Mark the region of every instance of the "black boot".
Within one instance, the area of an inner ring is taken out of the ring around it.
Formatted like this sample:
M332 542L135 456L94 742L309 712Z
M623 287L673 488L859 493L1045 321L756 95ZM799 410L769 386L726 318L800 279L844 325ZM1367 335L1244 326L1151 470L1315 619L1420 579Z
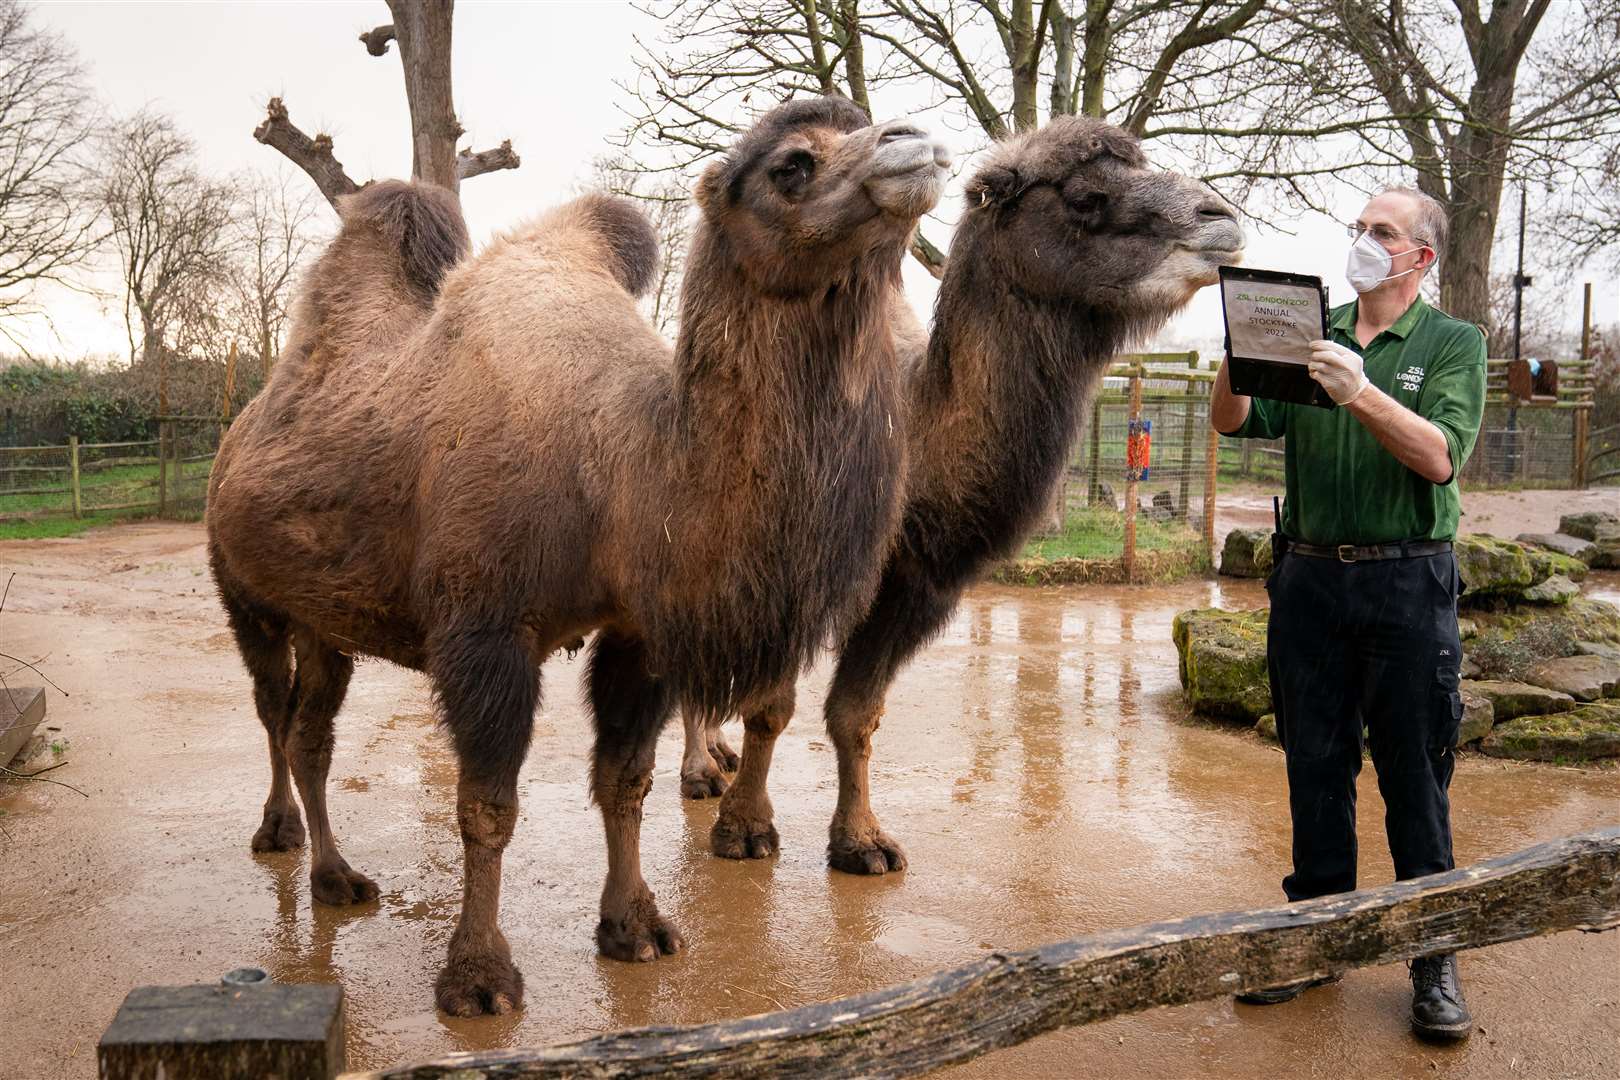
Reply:
M1413 985L1412 1022L1415 1032L1426 1037L1445 1040L1465 1040L1472 1031L1473 1021L1466 1004L1460 982L1455 954L1418 958L1410 963L1410 974Z
M1236 995L1236 1000L1244 1004L1257 1005L1266 1005L1282 1003L1293 999L1308 989L1337 982L1342 976L1333 975L1321 978L1304 980L1280 986L1265 988Z

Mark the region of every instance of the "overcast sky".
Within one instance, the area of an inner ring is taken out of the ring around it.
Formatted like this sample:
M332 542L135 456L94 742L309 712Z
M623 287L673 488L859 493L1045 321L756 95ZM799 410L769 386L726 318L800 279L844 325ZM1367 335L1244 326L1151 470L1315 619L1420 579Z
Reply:
M271 96L283 96L293 122L308 133L331 132L337 157L355 180L409 175L409 125L397 52L373 59L356 39L360 32L390 20L382 2L73 3L57 0L34 7L41 22L62 32L78 50L98 95L112 113L126 113L146 105L170 114L198 143L204 168L220 172L290 169L278 153L251 138ZM510 137L523 162L521 169L488 174L465 183L461 197L476 243L567 197L624 122L616 82L633 78L632 36L655 37L656 23L617 0L504 3L457 0L454 42L455 103L469 143L480 150ZM1322 214L1281 223L1288 232L1251 230L1248 265L1322 275L1335 303L1353 296L1342 275L1347 241L1338 223ZM127 354L119 304L52 292L49 300L58 337L37 319L22 330L31 350L45 355ZM1215 291L1207 288L1164 334L1166 340L1219 339L1220 315ZM1620 318L1614 274L1596 274L1600 322ZM907 269L912 301L925 312L932 304L932 280L915 267ZM947 240L960 178L928 234L943 247ZM1578 285L1556 292L1536 299L1562 301L1567 325L1580 319ZM1353 219L1363 198L1347 187L1336 201L1334 218Z

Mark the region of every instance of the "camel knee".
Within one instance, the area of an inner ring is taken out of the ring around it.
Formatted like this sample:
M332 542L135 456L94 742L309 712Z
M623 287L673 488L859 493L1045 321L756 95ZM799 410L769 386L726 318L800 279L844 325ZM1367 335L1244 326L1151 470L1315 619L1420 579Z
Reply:
M517 805L512 802L498 802L475 798L458 801L458 822L465 845L502 851L513 835L517 814Z
M826 718L828 732L836 747L864 756L869 756L872 736L879 729L882 712L881 705L869 705L829 710Z

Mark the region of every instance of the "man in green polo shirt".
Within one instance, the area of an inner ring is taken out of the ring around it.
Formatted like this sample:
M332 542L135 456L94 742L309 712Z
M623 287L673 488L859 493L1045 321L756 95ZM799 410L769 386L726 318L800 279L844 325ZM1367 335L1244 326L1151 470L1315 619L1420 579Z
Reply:
M1445 245L1446 219L1439 204L1416 190L1397 187L1372 198L1354 224L1346 273L1359 299L1330 312L1329 338L1312 344L1310 373L1339 407L1330 409L1234 395L1224 365L1215 383L1210 416L1217 431L1240 437L1285 439L1285 499L1270 590L1268 662L1273 703L1286 758L1293 832L1293 871L1282 884L1292 901L1356 888L1355 780L1362 763L1363 725L1386 808L1386 830L1398 880L1453 869L1448 791L1462 708L1458 687L1460 660L1456 606L1460 583L1451 547L1460 513L1457 478L1478 436L1485 389L1485 343L1478 329L1425 303L1418 291ZM1453 954L1413 961L1412 1023L1421 1035L1460 1040L1472 1029ZM1322 979L1249 993L1239 999L1254 1004L1286 1002Z

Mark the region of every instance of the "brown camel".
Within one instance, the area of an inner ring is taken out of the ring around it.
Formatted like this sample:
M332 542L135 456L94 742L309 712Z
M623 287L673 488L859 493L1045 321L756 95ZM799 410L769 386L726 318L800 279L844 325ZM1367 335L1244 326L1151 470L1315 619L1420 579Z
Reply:
M903 850L881 828L869 804L868 761L888 687L911 656L946 625L964 589L996 562L1016 553L1049 504L1083 415L1110 360L1160 326L1241 254L1243 236L1232 207L1204 185L1149 167L1136 139L1117 127L1088 118L1064 118L999 146L966 188L968 209L957 229L926 348L907 358L907 491L902 525L873 604L841 648L824 713L839 760L839 795L827 849L831 867L853 873L880 874L906 866ZM711 842L717 855L757 858L776 849L776 832L768 820L740 842L726 820L728 791ZM741 758L742 775L751 772L752 742Z
M465 234L448 196L414 185L376 184L345 202L343 228L314 271L297 309L287 357L222 445L211 482L208 521L213 568L271 741L272 789L255 847L286 848L302 838L286 779L296 781L312 834L311 890L323 903L366 901L378 888L340 856L323 804L333 725L357 652L428 672L460 765L456 804L465 857L462 911L435 991L440 1008L459 1015L507 1011L521 1003L522 980L497 921L502 855L517 816L516 787L538 700L540 664L554 651L594 631L587 682L596 730L590 786L603 815L609 859L596 940L607 957L648 961L683 946L640 875L639 826L658 731L675 703L744 715L751 742L787 722L796 675L824 641L844 635L869 604L898 518L904 447L896 432L900 377L887 327L903 253L916 220L936 203L945 173L943 152L908 124L873 125L847 100L792 101L766 115L705 173L695 194L703 219L693 242L674 355L634 308L657 259L650 227L626 202L596 195L575 200L457 265Z

